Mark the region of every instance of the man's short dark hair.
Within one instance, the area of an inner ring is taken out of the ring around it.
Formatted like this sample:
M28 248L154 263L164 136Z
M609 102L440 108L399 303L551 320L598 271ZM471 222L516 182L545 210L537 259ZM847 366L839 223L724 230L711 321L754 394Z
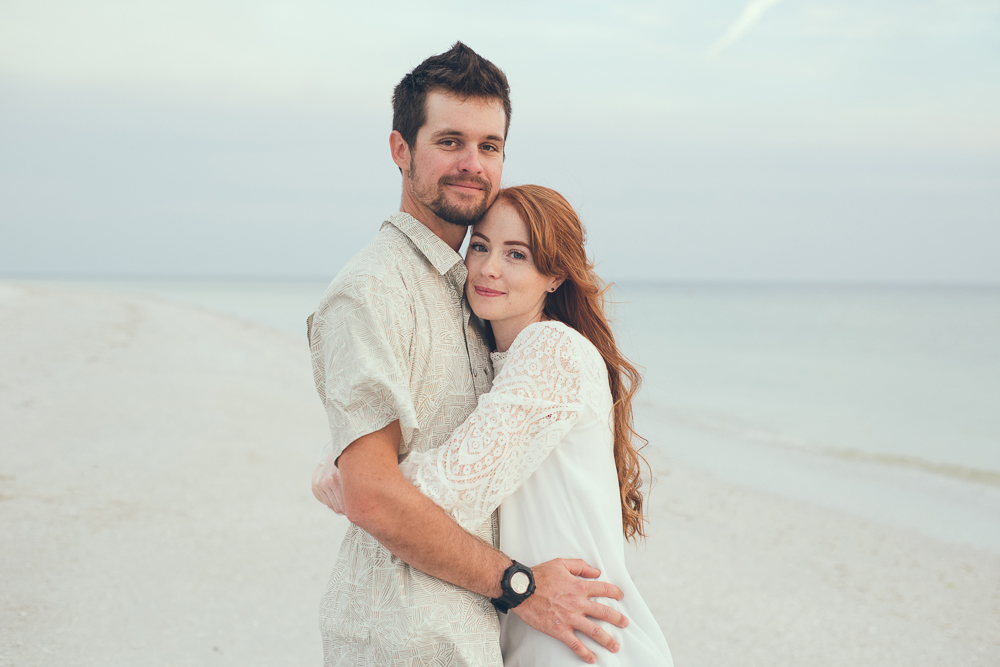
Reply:
M408 146L413 147L419 130L426 123L426 97L429 92L440 91L452 94L462 99L475 98L501 101L505 115L505 138L509 128L511 113L510 91L506 76L500 69L461 42L456 42L448 52L429 57L405 76L396 87L393 94L393 130L399 131Z

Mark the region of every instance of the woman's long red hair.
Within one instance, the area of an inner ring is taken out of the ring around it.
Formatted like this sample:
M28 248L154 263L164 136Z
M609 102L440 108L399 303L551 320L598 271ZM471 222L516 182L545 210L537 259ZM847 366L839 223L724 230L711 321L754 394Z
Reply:
M503 189L498 194L496 204L509 204L516 210L528 228L529 241L536 268L544 275L566 278L554 293L547 295L544 312L549 318L563 322L581 333L597 348L606 363L614 409L614 456L619 482L624 536L631 540L645 536L644 527L641 463L646 463L633 441L648 442L634 431L632 401L641 383L641 373L619 352L604 309L607 286L595 275L593 263L588 260L585 248L585 230L573 207L556 191L538 185L522 185Z

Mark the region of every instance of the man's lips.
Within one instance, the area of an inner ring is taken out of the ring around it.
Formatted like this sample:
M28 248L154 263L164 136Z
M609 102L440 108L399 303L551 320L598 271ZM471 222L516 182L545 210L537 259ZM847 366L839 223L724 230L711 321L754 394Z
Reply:
M440 184L451 186L466 192L474 192L481 191L488 192L490 188L488 182L483 179L475 177L445 177L441 179Z
M505 294L502 292L486 288L485 287L475 286L474 288L476 293L481 296L486 297L492 297L501 296Z
M469 183L447 183L447 185L454 187L467 192L479 192L485 189L475 184Z

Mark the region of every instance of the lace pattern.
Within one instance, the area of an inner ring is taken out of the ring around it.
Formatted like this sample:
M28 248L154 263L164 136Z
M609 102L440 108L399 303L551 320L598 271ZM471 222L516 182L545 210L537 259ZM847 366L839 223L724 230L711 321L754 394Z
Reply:
M603 361L596 349L578 332L560 322L541 322L527 326L516 338L495 378L492 391L480 397L478 407L445 444L434 450L412 453L401 465L402 473L424 493L451 514L463 528L472 529L480 524L539 467L545 458L573 426L586 407L610 410L610 397Z

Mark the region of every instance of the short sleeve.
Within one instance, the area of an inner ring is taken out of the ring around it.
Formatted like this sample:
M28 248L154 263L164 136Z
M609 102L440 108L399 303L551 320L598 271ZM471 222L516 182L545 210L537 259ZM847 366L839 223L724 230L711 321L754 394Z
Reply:
M470 529L478 525L527 480L578 419L583 409L579 349L571 329L559 323L544 322L531 325L521 332L509 350L506 362L496 378L491 392L480 397L478 407L441 447L424 452L412 453L400 466L404 476L451 515L463 528Z
M410 367L409 348L412 337L413 318L406 290L391 288L372 276L355 276L349 283L332 285L313 318L310 331L310 346L316 387L327 413L332 437L331 451L337 456L354 440L381 429L398 419L404 432L418 429L418 421L409 388ZM400 454L405 454L405 444L401 444Z

